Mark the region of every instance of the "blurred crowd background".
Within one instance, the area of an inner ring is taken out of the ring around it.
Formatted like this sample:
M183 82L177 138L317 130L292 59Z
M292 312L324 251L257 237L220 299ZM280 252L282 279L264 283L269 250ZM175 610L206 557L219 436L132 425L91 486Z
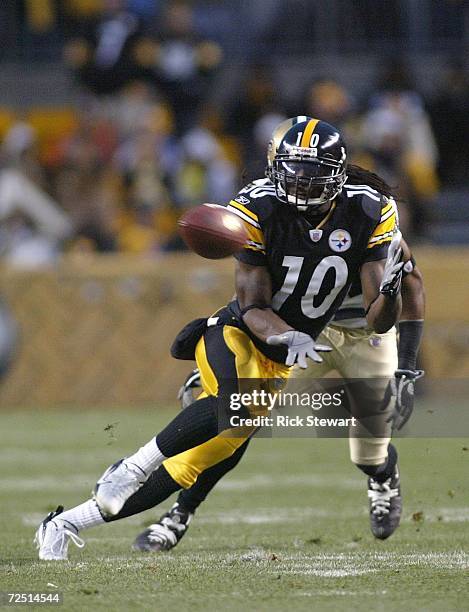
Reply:
M410 242L467 243L469 236L469 75L468 71L469 15L467 2L455 0L314 0L16 0L2 0L0 12L0 256L11 265L33 268L50 265L65 253L86 252L121 252L150 255L184 248L176 232L176 220L186 208L204 202L225 202L248 180L263 176L267 143L273 127L287 116L306 114L322 118L342 129L349 145L351 160L377 172L401 192L401 223Z

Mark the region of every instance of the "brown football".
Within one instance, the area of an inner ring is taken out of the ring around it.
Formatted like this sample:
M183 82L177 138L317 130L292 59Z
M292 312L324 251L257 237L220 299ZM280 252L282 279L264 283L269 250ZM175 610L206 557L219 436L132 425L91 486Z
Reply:
M210 259L220 259L231 255L241 250L246 242L247 238L247 233L242 220L223 206L212 204L202 204L186 212L178 221L179 231L188 247L201 256Z

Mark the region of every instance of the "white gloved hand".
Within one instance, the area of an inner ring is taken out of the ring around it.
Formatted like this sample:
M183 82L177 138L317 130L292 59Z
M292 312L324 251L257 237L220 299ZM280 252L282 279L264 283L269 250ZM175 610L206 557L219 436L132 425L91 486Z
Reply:
M331 347L324 345L316 344L313 338L307 334L299 331L292 330L279 334L267 337L267 344L275 346L284 345L288 346L288 354L285 363L288 367L298 363L299 367L303 369L307 369L307 357L318 363L323 362L322 357L317 353L321 352L332 351Z
M402 260L402 249L400 246L402 235L400 231L397 231L394 236L389 247L382 280L380 286L380 293L393 297L397 295L400 292L404 262Z

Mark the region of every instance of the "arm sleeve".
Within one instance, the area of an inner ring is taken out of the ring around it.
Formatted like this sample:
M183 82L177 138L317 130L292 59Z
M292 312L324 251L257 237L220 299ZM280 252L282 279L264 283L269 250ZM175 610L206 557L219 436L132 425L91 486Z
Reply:
M235 258L246 264L263 266L267 265L265 250L264 235L257 215L253 204L249 201L249 206L241 203L234 199L227 205L227 209L238 216L242 220L247 232L248 238L245 246L242 251L235 254Z
M386 258L389 245L395 232L398 227L398 212L396 203L394 199L383 197L381 208L381 214L380 219L374 229L369 239L363 263L370 261L374 261Z

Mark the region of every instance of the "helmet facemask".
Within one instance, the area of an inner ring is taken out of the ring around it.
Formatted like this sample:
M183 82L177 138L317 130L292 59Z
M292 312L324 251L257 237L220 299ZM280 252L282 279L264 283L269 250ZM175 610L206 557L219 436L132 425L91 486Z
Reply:
M346 179L346 172L345 165L334 160L321 159L301 156L276 155L272 164L267 170L267 176L275 186L277 198L284 203L295 206L299 211L311 210L333 200L341 191Z

